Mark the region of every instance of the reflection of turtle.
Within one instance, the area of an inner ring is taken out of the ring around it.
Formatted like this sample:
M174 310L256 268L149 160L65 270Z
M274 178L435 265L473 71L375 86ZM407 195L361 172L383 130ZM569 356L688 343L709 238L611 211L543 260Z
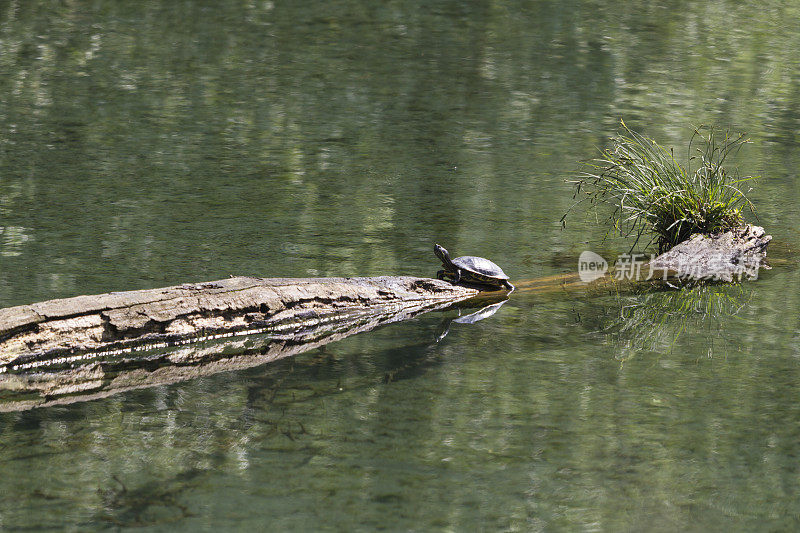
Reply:
M487 259L473 256L463 256L451 260L448 251L436 243L434 249L436 255L441 261L444 269L437 272L437 279L443 279L447 276L451 278L454 283L464 282L506 288L510 291L514 290L513 286L508 280L509 278L498 265Z
M495 314L508 299L501 301L484 307L468 315L461 316L461 309L459 309L459 317L455 318L444 318L437 329L436 336L436 342L440 341L448 334L451 323L473 324L490 317Z
M503 301L486 306L473 313L453 319L453 322L457 323L472 324L478 322L494 315L507 300L503 300Z

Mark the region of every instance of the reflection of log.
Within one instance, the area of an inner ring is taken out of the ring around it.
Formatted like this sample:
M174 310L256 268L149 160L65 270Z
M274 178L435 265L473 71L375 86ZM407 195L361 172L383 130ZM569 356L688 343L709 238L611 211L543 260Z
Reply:
M293 331L339 319L345 315L367 315L387 312L396 313L460 301L476 295L478 290L453 285L444 281L412 277L277 279L245 278L240 277L207 283L62 299L0 310L0 371L20 371L48 364L78 361L84 353L113 355L137 346L175 345L191 340L243 333Z
M53 364L20 372L0 373L0 411L22 410L49 405L63 404L100 398L128 390L178 382L222 372L248 368L318 348L334 341L390 323L402 321L432 310L450 306L454 295L467 296L475 292L472 288L449 292L445 286L444 291L438 292L434 302L427 296L410 303L408 292L401 305L380 305L368 310L363 308L358 312L341 312L328 316L327 320L295 322L289 330L258 335L248 334L195 342L190 345L156 348L144 348L135 352L80 361L79 365L67 364ZM415 278L400 278L405 283L415 283ZM481 300L492 301L487 295ZM503 294L495 291L494 298Z

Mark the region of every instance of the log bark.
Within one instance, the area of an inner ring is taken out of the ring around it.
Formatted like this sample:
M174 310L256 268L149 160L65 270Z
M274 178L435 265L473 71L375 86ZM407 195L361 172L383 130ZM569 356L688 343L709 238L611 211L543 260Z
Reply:
M730 282L734 280L757 278L760 268L765 267L766 249L772 238L761 226L748 226L713 235L695 235L688 240L677 245L667 252L655 258L650 264L652 270L660 270L681 279L700 280L710 280Z
M245 333L296 331L312 326L355 316L396 314L439 307L476 296L479 290L432 279L407 277L274 279L237 277L213 282L70 298L0 309L0 372L31 369L46 364L77 360L85 354L114 354L140 346L152 347L178 344L193 340Z
M429 280L436 282L437 296L420 298L418 291L395 293L404 298L402 305L379 304L368 309L350 310L329 315L327 320L307 320L292 323L290 327L259 334L244 332L240 335L207 336L201 339L186 338L177 343L155 347L149 344L113 352L95 352L86 360L86 354L37 361L49 363L0 374L0 411L17 411L97 399L130 390L174 383L225 372L246 369L319 348L329 343L388 324L407 320L420 314L454 305L489 304L506 295L498 290L472 298L475 289L440 287L438 280ZM393 278L388 284L396 288L399 282L404 287L415 286L416 278ZM358 283L385 287L388 280L372 278ZM332 280L316 280L305 285L307 290L319 283L328 286ZM453 304L451 297L461 298L468 297ZM431 344L437 342L436 335L431 335Z

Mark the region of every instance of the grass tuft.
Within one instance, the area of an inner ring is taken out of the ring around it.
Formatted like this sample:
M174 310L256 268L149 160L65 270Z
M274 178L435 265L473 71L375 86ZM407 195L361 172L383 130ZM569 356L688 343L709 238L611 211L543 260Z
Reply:
M688 161L682 165L676 160L673 150L667 150L649 138L633 131L622 122L623 133L612 139L612 148L604 149L600 157L589 162L590 170L581 173L576 183L576 197L586 194L579 202L587 200L593 205L609 204L614 208L610 217L614 227L627 236L636 235L637 241L644 235L650 235L662 252L687 239L694 233L710 234L728 230L743 224L742 209L747 207L754 212L753 206L738 186L753 177L740 177L735 173L729 173L723 165L728 157L749 141L744 134L735 134L705 126L696 127L689 145Z

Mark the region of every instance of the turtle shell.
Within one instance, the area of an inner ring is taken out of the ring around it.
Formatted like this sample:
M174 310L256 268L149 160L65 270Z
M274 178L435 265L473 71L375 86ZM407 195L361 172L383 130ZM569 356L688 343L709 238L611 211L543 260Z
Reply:
M468 272L473 273L486 278L493 278L499 280L507 280L509 278L500 267L491 261L482 257L468 256L462 256L452 260L453 264L457 267Z

